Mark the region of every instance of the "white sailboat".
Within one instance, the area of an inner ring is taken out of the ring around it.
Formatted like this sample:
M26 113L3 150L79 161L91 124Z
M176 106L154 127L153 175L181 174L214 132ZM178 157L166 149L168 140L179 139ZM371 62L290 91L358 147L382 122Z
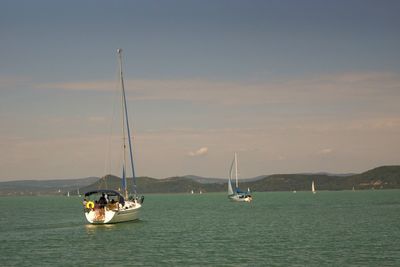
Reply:
M235 152L233 161L232 162L229 175L228 188L228 198L233 201L244 202L251 202L252 200L252 196L248 193L241 191L238 185L238 174L237 157L237 153ZM233 169L235 169L235 179L236 183L235 190L233 190L232 185L232 181Z
M313 180L312 182L311 189L314 195L316 193L315 184Z
M119 80L121 89L122 101L122 128L123 142L122 146L123 150L122 175L122 193L114 190L103 189L90 191L85 193L84 206L84 211L87 221L92 224L103 224L114 223L137 220L139 217L139 211L142 205L144 199L143 195L139 200L136 189L135 175L131 140L129 123L124 84L122 68L122 50L118 48L117 52L119 61ZM127 146L129 149L129 156L133 182L132 189L132 195L128 196L127 178L126 180L127 168Z

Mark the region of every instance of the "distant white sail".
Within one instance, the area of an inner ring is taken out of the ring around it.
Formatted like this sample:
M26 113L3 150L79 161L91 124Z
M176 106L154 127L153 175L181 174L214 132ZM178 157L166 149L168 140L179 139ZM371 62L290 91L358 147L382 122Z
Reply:
M232 186L232 175L233 169L235 162L235 158L234 158L231 165L229 177L228 186L228 195L232 195L234 194Z
M237 159L237 155L235 152L234 157L234 158L231 165L229 174L228 187L228 197L230 200L242 202L250 202L252 201L252 197L249 192L245 192L241 191L238 185L238 168ZM233 190L232 186L232 182L233 170L235 170L235 177L236 183L235 190Z
M315 194L316 193L314 181L312 181L312 192Z

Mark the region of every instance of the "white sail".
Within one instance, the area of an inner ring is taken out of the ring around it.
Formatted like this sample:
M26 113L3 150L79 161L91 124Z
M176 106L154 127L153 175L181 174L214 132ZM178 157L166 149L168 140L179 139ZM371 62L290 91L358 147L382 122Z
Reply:
M228 184L228 195L233 195L232 181L232 177L233 167L235 163L235 159L233 159L230 170Z
M232 195L233 193L232 185L231 182L231 178L229 178L228 185L228 195Z
M316 193L314 181L312 181L312 192L315 193Z
M239 189L238 182L238 170L237 157L237 153L235 152L233 161L232 162L230 169L228 184L228 198L234 201L243 202L250 202L252 201L252 197L249 192L243 192ZM233 170L235 170L235 179L236 183L235 190L232 189Z

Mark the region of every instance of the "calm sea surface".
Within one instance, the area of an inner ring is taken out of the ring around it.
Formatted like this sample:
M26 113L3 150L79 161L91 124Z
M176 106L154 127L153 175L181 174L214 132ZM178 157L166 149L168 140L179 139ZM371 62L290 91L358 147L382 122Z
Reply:
M372 191L361 191L319 192L314 195L309 192L254 193L254 200L251 204L230 202L224 194L187 195L183 194L161 195L147 195L142 210L141 221L103 226L88 225L84 218L80 197L0 197L0 266L222 266L400 266L400 190L377 190Z

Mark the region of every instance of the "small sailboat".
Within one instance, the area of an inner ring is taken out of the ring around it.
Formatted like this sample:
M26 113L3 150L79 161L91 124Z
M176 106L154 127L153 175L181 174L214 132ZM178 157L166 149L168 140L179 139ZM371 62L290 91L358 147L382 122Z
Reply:
M90 191L84 194L84 213L88 222L92 224L105 224L114 223L137 220L139 217L139 211L143 203L144 197L139 198L137 194L133 158L132 147L125 92L122 69L122 50L118 48L117 52L119 61L119 80L121 89L122 101L122 148L123 152L122 167L122 193L114 190L102 189ZM127 177L127 165L130 165L132 174L132 195L128 195ZM129 148L129 152L130 164L127 164L127 148Z
M311 189L314 195L316 192L314 180L312 182Z
M232 162L230 170L228 185L228 198L233 201L244 202L250 202L252 201L252 197L249 192L245 192L241 191L238 185L238 176L237 157L237 153L235 152L233 161ZM235 185L235 190L233 190L232 186L232 182L233 168L235 171L235 181L236 181Z

